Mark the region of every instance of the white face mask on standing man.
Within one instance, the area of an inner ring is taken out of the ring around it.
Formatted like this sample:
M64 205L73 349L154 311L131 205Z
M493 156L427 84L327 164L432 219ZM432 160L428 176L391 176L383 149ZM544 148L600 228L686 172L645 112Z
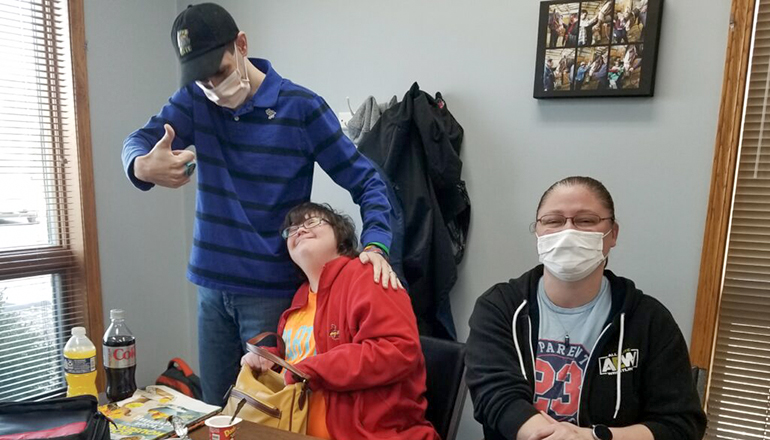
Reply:
M246 64L246 57L240 55L236 46L235 48L236 68L229 76L215 87L210 87L205 83L200 81L196 81L197 86L202 89L207 98L218 106L233 109L240 107L245 101L251 88L250 81L247 74ZM241 71L240 64L243 64L243 71ZM241 59L241 63L237 62Z
M573 229L566 229L556 233L537 236L537 243L539 259L550 273L562 281L571 282L582 280L590 274L608 257L603 254L603 240L611 231L606 233L581 231Z

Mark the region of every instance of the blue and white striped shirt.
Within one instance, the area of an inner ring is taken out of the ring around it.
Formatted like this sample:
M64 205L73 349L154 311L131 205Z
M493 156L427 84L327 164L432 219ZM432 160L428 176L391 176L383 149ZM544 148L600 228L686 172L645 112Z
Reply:
M164 133L163 124L169 123L177 133L171 148L180 149L195 144L198 164L198 182L193 245L187 275L190 281L200 286L237 293L265 296L292 296L300 282L278 230L289 209L310 199L314 165L317 161L335 182L349 191L355 203L360 206L363 223L362 242L390 246L389 204L384 183L370 163L342 132L335 114L320 96L279 76L267 60L250 59L266 76L254 96L235 111L211 103L195 84L187 85L176 92L158 114L124 141L122 160L128 177L137 188L148 191L153 185L136 179L132 170L135 157L147 154Z

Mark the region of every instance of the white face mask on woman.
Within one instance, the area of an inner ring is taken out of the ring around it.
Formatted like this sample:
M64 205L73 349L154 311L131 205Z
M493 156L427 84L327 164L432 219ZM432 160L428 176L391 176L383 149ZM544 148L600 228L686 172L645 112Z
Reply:
M603 253L603 240L611 231L604 234L600 232L589 232L572 229L566 229L556 233L539 236L537 245L538 249L539 259L550 273L562 281L571 282L582 280L595 270L607 257Z
M235 109L241 106L245 101L251 88L245 64L246 60L245 57L241 56L236 46L235 50L236 62L236 69L224 80L215 87L209 87L204 83L196 80L196 84L201 88L208 99L217 105L226 108ZM242 59L243 66L243 73L240 69L238 59Z

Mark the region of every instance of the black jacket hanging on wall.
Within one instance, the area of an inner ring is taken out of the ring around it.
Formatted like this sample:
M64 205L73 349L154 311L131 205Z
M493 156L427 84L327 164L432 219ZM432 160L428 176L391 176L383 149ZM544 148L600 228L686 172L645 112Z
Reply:
M403 268L421 334L451 339L455 339L455 331L449 304L449 293L457 279L457 266L462 258L470 219L470 203L464 183L461 179L462 161L458 158L464 130L450 113L440 93L434 98L419 89L418 83L414 83L401 102L387 110L359 145L359 150L382 169L392 184L403 210L404 224Z

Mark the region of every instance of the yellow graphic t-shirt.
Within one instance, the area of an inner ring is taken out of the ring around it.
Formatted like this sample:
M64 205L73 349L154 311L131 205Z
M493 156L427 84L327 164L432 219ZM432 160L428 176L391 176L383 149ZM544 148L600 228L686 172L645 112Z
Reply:
M316 354L316 346L313 331L317 300L317 293L310 291L307 304L302 308L291 313L288 317L282 335L286 348L286 359L288 363L295 364L307 358ZM322 391L318 390L311 393L309 401L309 410L307 431L308 435L331 440L326 424L326 406Z

